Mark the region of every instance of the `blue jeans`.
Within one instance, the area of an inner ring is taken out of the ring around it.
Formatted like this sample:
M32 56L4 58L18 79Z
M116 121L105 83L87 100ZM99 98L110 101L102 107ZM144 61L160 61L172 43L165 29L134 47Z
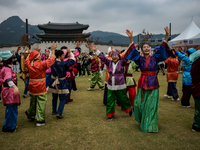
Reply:
M27 95L29 83L29 78L26 78L25 83L24 81L25 84L24 95Z
M65 104L66 101L65 94L58 94L52 93L52 98L53 96L52 103L52 112L56 113L57 111L58 114L62 114L63 112L63 111ZM58 112L57 109L57 105L58 96L59 96L60 104L59 102Z

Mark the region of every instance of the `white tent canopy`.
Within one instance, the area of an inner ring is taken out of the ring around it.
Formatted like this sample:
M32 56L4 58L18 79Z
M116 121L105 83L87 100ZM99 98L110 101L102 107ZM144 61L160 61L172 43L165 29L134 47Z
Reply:
M200 33L195 36L190 39L200 39Z
M186 29L178 36L170 41L170 42L174 42L184 40L188 40L192 38L193 40L193 37L199 34L200 34L200 29L194 22L193 20Z

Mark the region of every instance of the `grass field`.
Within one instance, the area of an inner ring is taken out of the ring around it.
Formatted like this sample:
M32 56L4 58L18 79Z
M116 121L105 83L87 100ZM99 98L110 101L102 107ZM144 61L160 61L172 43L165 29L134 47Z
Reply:
M162 73L159 74L160 94L159 117L159 133L145 133L140 131L138 123L134 120L134 116L131 117L127 114L121 111L120 107L116 106L116 118L111 121L107 120L106 113L105 114L106 108L103 104L103 91L99 91L97 86L94 91L85 91L90 86L89 77L80 77L76 78L76 81L78 92L72 92L71 98L75 99L74 101L65 105L63 114L64 118L59 121L55 116L51 115L52 110L51 101L52 98L51 93L48 93L48 98L46 108L46 126L36 127L36 122L30 122L26 117L24 113L29 106L29 98L21 98L22 105L18 107L18 127L17 132L13 133L0 134L0 150L15 149L70 149L80 150L85 149L105 150L121 149L125 150L136 149L200 149L200 133L191 131L194 114L194 101L191 97L191 108L182 108L180 102L170 100L163 97L166 92L167 88L166 76L162 76ZM0 129L3 125L5 112L5 107L1 102L0 109ZM179 78L177 86L180 98L182 95L182 74L179 74ZM24 88L24 84L19 78L18 85L22 97ZM134 76L137 82L141 73L134 72Z

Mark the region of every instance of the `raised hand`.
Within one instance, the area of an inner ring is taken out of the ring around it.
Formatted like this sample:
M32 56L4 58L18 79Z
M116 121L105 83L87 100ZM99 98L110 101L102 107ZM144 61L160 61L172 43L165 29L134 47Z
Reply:
M169 35L170 30L169 29L167 25L164 29L167 35Z
M57 48L57 44L54 45L53 43L51 46L51 50L55 50Z
M135 44L135 47L138 47L139 44L137 44L139 43Z
M80 44L77 40L77 47L80 47Z
M68 47L67 49L67 52L68 54L72 52L71 51Z
M97 47L95 45L91 45L90 47L92 51L93 50L95 53L97 51Z
M131 31L127 29L126 32L126 33L130 39L130 36L132 39L133 31L129 32Z

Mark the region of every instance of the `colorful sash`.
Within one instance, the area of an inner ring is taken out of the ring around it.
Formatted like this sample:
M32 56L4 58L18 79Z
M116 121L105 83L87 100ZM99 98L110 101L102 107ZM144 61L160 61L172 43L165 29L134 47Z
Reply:
M145 79L146 76L150 76L157 75L156 71L145 71L141 72L141 77L139 78L138 85L138 89L141 88L141 101L143 101L142 93L143 83Z

